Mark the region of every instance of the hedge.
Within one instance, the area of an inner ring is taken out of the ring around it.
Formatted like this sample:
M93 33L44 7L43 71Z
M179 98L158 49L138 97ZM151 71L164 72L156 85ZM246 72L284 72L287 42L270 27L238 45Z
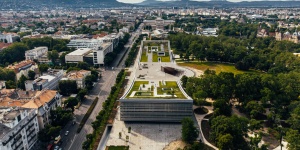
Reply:
M85 124L87 120L91 114L96 105L98 101L98 97L97 96L91 105L81 121L77 130L77 133L79 133Z

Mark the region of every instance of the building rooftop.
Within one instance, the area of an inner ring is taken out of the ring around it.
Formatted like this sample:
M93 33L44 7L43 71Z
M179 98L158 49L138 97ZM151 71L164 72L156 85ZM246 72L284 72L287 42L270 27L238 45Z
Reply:
M33 65L35 64L35 62L31 60L24 60L26 61L22 61L18 63L13 65L9 65L7 68L7 69L11 69L15 71L16 72L18 72L21 68Z
M68 79L74 80L84 78L86 75L87 74L91 72L92 71L85 70L81 70L79 71L71 71L67 76Z
M146 100L153 99L172 99L172 100L176 99L180 100L187 99L191 99L181 90L183 90L177 81L165 81L161 80L163 81L135 81L131 86L130 92L126 93L125 99L148 99Z
M91 52L93 50L90 48L82 48L78 49L66 55L78 55L82 56L86 55L86 54Z
M41 91L37 91L36 96L34 97L28 102L21 107L26 108L38 108L44 105L44 104L49 102L56 96L57 92L58 91L50 90L43 90Z
M57 91L52 90L32 91L27 91L12 89L2 89L0 92L0 97L1 95L0 102L0 107L16 107L33 108L37 108L52 100L56 95L57 93Z

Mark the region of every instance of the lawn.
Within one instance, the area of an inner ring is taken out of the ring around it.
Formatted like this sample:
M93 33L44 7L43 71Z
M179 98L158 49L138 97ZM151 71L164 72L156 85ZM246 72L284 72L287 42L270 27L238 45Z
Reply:
M178 86L176 81L166 81L166 85L162 85L161 81L159 82L160 85L161 86L157 88L157 94L159 95L163 95L163 93L167 93L168 95L168 91L170 93L171 91L171 89L172 87L175 92L174 95L178 96L176 97L182 99L186 99L186 98L181 91ZM162 88L166 89L168 90L162 90Z
M156 52L151 53L153 54L152 57L152 62L158 62L158 56Z
M129 150L129 146L109 146L105 149L108 150Z
M147 52L144 50L142 51L141 62L148 62Z
M250 73L261 73L258 71L253 70L245 71L237 70L233 64L216 63L212 62L179 62L178 65L181 66L191 67L192 68L204 71L208 69L213 70L215 70L218 75L221 72L231 72L235 74Z
M135 82L132 88L131 87L131 91L128 93L127 97L130 96L133 91L138 91L141 84L147 84L150 82L148 81L135 81Z
M168 53L166 53L166 56L161 57L161 62L170 62L170 57Z

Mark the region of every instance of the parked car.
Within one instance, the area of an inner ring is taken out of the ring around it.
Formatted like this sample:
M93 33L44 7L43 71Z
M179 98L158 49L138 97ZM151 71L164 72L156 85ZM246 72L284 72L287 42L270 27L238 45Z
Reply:
M69 131L66 131L65 134L66 137L69 133Z

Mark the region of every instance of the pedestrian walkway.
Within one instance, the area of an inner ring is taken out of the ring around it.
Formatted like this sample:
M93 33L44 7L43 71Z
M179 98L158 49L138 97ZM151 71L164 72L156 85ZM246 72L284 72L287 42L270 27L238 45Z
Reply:
M203 120L209 120L204 118L204 117L209 114L213 113L213 109L212 107L204 106L208 111L208 113L206 114L201 115L194 113L195 116L199 127L200 127L200 132L199 137L203 143L207 145L216 150L217 150L219 149L207 141L203 134L202 130L201 123ZM194 106L194 110L196 107L197 106Z

